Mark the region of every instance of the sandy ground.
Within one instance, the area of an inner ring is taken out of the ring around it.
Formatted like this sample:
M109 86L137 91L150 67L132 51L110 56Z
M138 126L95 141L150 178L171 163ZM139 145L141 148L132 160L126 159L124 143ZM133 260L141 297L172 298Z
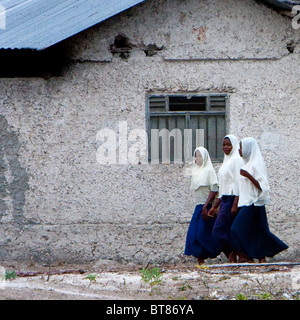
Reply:
M230 266L226 264L204 265L200 267L191 263L182 265L167 265L159 266L161 274L159 278L160 282L151 286L141 278L141 267L135 266L79 266L72 266L72 268L60 267L23 267L16 272L18 276L14 279L2 281L0 285L0 300L7 300L120 300L230 300L234 299L273 300L300 300L300 265L291 265L290 263L253 265L245 264ZM12 266L5 268L12 272ZM153 265L147 268L152 269Z

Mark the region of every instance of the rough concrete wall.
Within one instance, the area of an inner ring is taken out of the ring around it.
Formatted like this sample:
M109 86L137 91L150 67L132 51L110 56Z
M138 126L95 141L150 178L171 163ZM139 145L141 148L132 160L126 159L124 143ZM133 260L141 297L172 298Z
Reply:
M295 35L291 26L291 19L281 15L264 5L259 5L255 0L237 1L230 0L214 1L201 0L197 1L189 0L177 1L162 0L158 1L148 1L104 22L97 26L72 38L72 58L82 61L112 61L113 55L109 49L114 42L116 36L122 34L128 37L128 42L134 51L144 52L150 45L155 45L166 50L161 54L165 59L205 59L264 59L281 58L289 54L286 46L295 42L299 46L299 34Z
M0 227L0 258L7 261L16 260L79 262L94 260L131 261L135 263L173 261L183 259L186 232L194 207L193 195L188 188L190 180L186 174L186 166L176 165L119 164L102 166L96 160L98 131L108 127L118 133L119 121L127 121L128 131L136 128L145 129L146 94L150 92L208 92L229 92L230 100L227 116L229 131L241 137L255 136L261 144L267 163L272 193L272 203L268 208L271 229L291 247L277 258L292 259L299 256L297 245L300 222L299 217L298 182L300 143L298 129L300 88L299 82L300 34L291 28L291 20L254 1L195 1L154 1L150 0L70 39L67 44L73 61L63 77L47 79L0 79L0 126L5 132L0 141L0 179L5 182L0 191L2 216ZM127 39L128 51L119 53L114 43L118 34ZM145 53L154 44L154 56ZM294 53L288 52L287 47L293 41ZM8 187L18 178L14 189ZM18 210L14 207L18 197Z

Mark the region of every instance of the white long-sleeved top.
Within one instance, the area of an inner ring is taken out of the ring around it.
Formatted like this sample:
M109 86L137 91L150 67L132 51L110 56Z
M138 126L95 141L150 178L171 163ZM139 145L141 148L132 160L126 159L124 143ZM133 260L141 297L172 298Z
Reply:
M240 169L242 165L243 161L239 154L239 144L238 140L236 136L231 134L229 134L224 137L224 139L229 139L232 145L232 149L229 155L224 154L224 158L223 163L220 168L218 172L219 190L219 195L220 199L223 195L232 195L239 196L239 187L238 183L240 175Z
M240 171L243 161L241 157L235 157L230 159L226 164L221 167L218 173L219 189L219 198L223 195L233 195L238 196L239 194L239 185Z
M212 191L214 192L218 192L218 185L216 184L208 186L201 186L196 190L195 191L195 199L196 205L201 204L205 204L206 201L210 192Z
M239 188L240 190L238 207L247 206L254 204L256 206L262 206L270 203L270 193L269 195L270 187L268 181L267 171L265 163L258 144L255 138L250 137L248 138L242 139L242 152L244 161L243 162L242 169L246 171L252 175L259 183L262 190L260 190L254 186L254 185L247 177L240 176L239 181Z

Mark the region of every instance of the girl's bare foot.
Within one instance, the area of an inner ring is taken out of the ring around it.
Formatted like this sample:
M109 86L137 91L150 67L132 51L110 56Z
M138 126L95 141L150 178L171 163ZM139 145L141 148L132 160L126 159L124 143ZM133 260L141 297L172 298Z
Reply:
M241 252L238 253L239 259L239 263L246 263L244 262L253 263L254 261L254 260L248 257L245 253Z
M228 255L229 262L234 263L238 262L237 261L237 257L236 252L232 251L234 252L231 252L229 256Z

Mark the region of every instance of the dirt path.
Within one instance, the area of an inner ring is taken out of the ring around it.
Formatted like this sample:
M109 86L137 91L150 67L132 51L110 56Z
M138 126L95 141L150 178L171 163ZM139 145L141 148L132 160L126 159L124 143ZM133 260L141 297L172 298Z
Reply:
M204 300L208 299L217 300L244 299L271 300L300 300L300 265L282 264L275 264L251 265L243 264L231 266L226 264L212 265L205 265L199 268L192 264L188 266L184 265L178 266L171 265L159 266L160 273L157 278L157 282L151 285L142 279L140 270L136 268L117 267L113 268L85 268L79 265L77 269L73 266L71 272L46 268L24 269L17 274L24 276L2 282L0 290L0 299L41 300L45 299L68 300L121 300L125 299L154 300L166 300L189 299ZM153 267L149 266L148 271Z

